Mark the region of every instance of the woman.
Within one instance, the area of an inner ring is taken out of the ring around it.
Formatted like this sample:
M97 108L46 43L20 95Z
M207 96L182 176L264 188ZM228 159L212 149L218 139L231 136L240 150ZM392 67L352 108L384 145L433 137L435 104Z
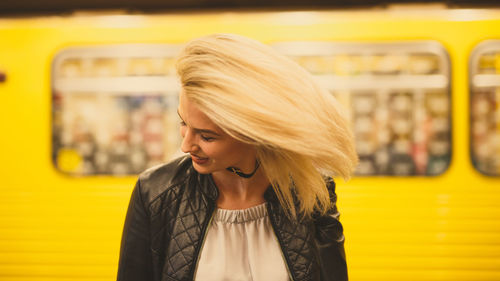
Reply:
M118 276L118 280L295 280L348 280L343 244L344 238L335 203L334 183L331 176L349 177L357 161L352 135L345 117L333 96L316 84L311 75L296 64L264 44L237 35L216 34L189 41L178 58L176 68L182 84L178 110L181 121L182 151L190 155L146 171L140 176L131 198L123 233Z

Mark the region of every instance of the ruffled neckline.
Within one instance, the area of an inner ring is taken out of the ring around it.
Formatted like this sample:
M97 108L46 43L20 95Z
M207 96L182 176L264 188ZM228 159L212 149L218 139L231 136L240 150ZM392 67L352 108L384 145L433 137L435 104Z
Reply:
M266 205L268 203L264 203L245 209L238 210L218 209L217 208L214 218L215 221L227 223L243 223L260 219L265 217L268 215Z

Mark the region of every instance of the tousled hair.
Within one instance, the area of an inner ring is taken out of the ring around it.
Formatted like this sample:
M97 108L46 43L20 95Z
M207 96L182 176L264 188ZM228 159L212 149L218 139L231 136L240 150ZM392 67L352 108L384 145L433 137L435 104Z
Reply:
M310 215L316 211L324 212L331 207L328 191L324 180L324 176L340 176L348 180L357 162L357 155L355 150L353 136L349 126L346 114L333 96L317 84L312 75L290 59L278 53L270 47L259 42L242 36L231 34L214 34L195 39L187 43L177 58L176 66L183 91L188 99L196 104L219 127L233 137L256 147L258 160L286 212L293 217L297 215L296 204L303 215ZM294 192L298 200L294 202Z

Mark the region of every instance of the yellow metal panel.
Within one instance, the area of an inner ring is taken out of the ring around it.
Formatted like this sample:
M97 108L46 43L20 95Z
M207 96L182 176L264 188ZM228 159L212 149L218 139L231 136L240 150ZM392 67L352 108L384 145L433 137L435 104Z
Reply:
M354 179L348 183L338 182L339 206L346 236L346 249L351 280L478 280L500 280L500 209L497 204L500 200L500 178L484 177L474 170L469 158L469 101L467 67L470 51L482 40L500 37L500 12L496 10L461 10L415 11L382 10L376 11L221 13L158 15L71 16L63 17L0 19L0 71L7 72L7 81L0 84L1 109L0 114L0 146L2 183L0 187L0 280L113 280L115 276L122 225L130 193L135 181L134 177L111 178L105 177L72 178L57 172L51 162L51 96L50 71L53 58L62 49L73 46L128 43L181 43L193 37L215 32L235 32L270 43L286 41L335 41L350 42L434 40L443 45L449 53L452 70L452 160L449 169L442 175L430 178L421 177L409 178L371 177Z

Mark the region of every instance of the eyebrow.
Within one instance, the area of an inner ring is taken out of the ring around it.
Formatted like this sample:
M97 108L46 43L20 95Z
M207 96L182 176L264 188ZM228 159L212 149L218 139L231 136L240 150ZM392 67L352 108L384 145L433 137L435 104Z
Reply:
M212 134L216 136L220 136L220 134L219 134L214 131L206 129L193 128L194 131L198 133L205 133ZM177 108L177 113L180 119L184 122L185 122L184 120L181 116L178 109Z

